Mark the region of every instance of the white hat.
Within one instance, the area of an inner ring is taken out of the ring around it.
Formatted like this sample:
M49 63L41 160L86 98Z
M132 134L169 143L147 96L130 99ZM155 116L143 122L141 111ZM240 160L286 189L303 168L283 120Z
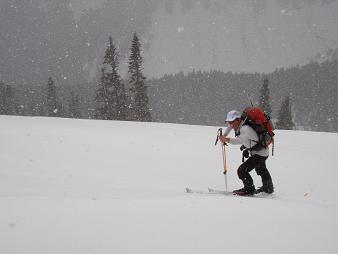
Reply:
M229 112L228 113L225 121L227 122L231 122L237 119L241 118L241 113L235 110L233 110Z

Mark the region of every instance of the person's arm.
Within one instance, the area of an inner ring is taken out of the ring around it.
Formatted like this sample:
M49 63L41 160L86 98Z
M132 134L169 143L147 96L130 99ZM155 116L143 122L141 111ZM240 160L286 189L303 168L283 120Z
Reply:
M220 141L224 143L229 143L233 145L244 145L246 140L248 139L248 135L247 130L246 128L241 128L241 132L240 135L234 138L227 137L224 135L220 137Z
M228 140L227 135L231 132L232 128L229 126L227 126L227 127L222 135L218 137L218 140L224 144L227 144L228 142Z
M224 136L228 136L232 129L230 126L227 126L227 127L224 132L223 135Z

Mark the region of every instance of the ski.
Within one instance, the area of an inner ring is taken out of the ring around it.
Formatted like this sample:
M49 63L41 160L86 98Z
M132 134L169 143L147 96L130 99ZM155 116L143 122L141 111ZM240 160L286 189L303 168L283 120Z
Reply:
M212 189L214 188L208 188L208 191L211 193L219 193L217 194L231 193L235 196L246 197L263 198L268 198L272 199L275 198L275 194L270 194L263 192L258 192L253 195L239 195L235 193L231 192L226 192L222 190Z
M193 189L187 187L186 190L187 193L204 194L213 194L230 195L234 195L234 193L233 192L221 191L219 190L209 191L213 189L208 188L210 189L203 191L205 190L201 190Z
M275 194L271 194L263 192L258 192L253 195L245 196L247 195L239 195L235 193L230 192L235 196L245 197L254 198L263 198L274 199L276 197ZM208 191L211 193L217 193L221 194L225 192L225 191L213 189L212 188L208 188Z
M189 193L205 194L210 194L206 191L201 190L193 189L186 187L186 192Z
M237 195L231 191L219 190L214 189L210 188L208 188L209 193L215 193L227 195Z
M230 191L220 190L209 188L206 190L193 189L191 188L186 187L186 192L189 193L195 194L216 195L234 196L239 197L246 197L261 198L274 199L276 195L272 194L268 194L263 192L255 194L250 196L246 196L238 195Z

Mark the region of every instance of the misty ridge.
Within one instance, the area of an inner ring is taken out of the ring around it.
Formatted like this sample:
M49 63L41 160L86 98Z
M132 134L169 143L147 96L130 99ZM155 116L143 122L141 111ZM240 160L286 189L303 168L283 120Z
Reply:
M95 94L109 35L113 37L119 56L119 72L128 92L128 60L132 38L135 32L140 36L143 60L143 71L145 75L152 121L210 125L223 125L226 112L232 109L240 110L249 105L251 99L256 105L264 78L269 80L272 117L276 119L284 98L289 95L295 129L336 132L338 128L337 84L338 80L338 43L337 20L338 2L333 0L310 1L296 0L267 1L211 0L207 1L189 0L152 0L98 1L96 6L92 1L70 0L57 1L45 0L15 1L0 1L0 68L1 98L9 106L5 114L32 115L46 115L43 103L49 76L55 81L56 91L62 112L57 116L73 118L74 107L78 108L77 118L94 118Z

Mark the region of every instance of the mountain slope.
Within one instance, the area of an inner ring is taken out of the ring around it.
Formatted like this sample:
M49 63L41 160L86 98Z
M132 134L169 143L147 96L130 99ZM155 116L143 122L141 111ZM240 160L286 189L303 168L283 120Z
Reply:
M325 133L277 131L275 156L270 158L268 163L276 188L275 199L263 199L187 194L184 188L188 186L200 189L210 186L220 189L225 187L222 171L220 148L213 145L217 127L148 123L76 120L51 118L31 118L0 116L1 135L0 168L0 208L2 212L0 223L1 253L201 253L309 253L335 253L338 249L336 238L338 226L337 212L338 208L337 180L338 176L336 168L338 161L336 156L338 135L334 133ZM229 172L228 183L230 189L241 187L236 175L236 169L241 159L238 147L228 146L227 154ZM259 178L254 180L259 186Z

